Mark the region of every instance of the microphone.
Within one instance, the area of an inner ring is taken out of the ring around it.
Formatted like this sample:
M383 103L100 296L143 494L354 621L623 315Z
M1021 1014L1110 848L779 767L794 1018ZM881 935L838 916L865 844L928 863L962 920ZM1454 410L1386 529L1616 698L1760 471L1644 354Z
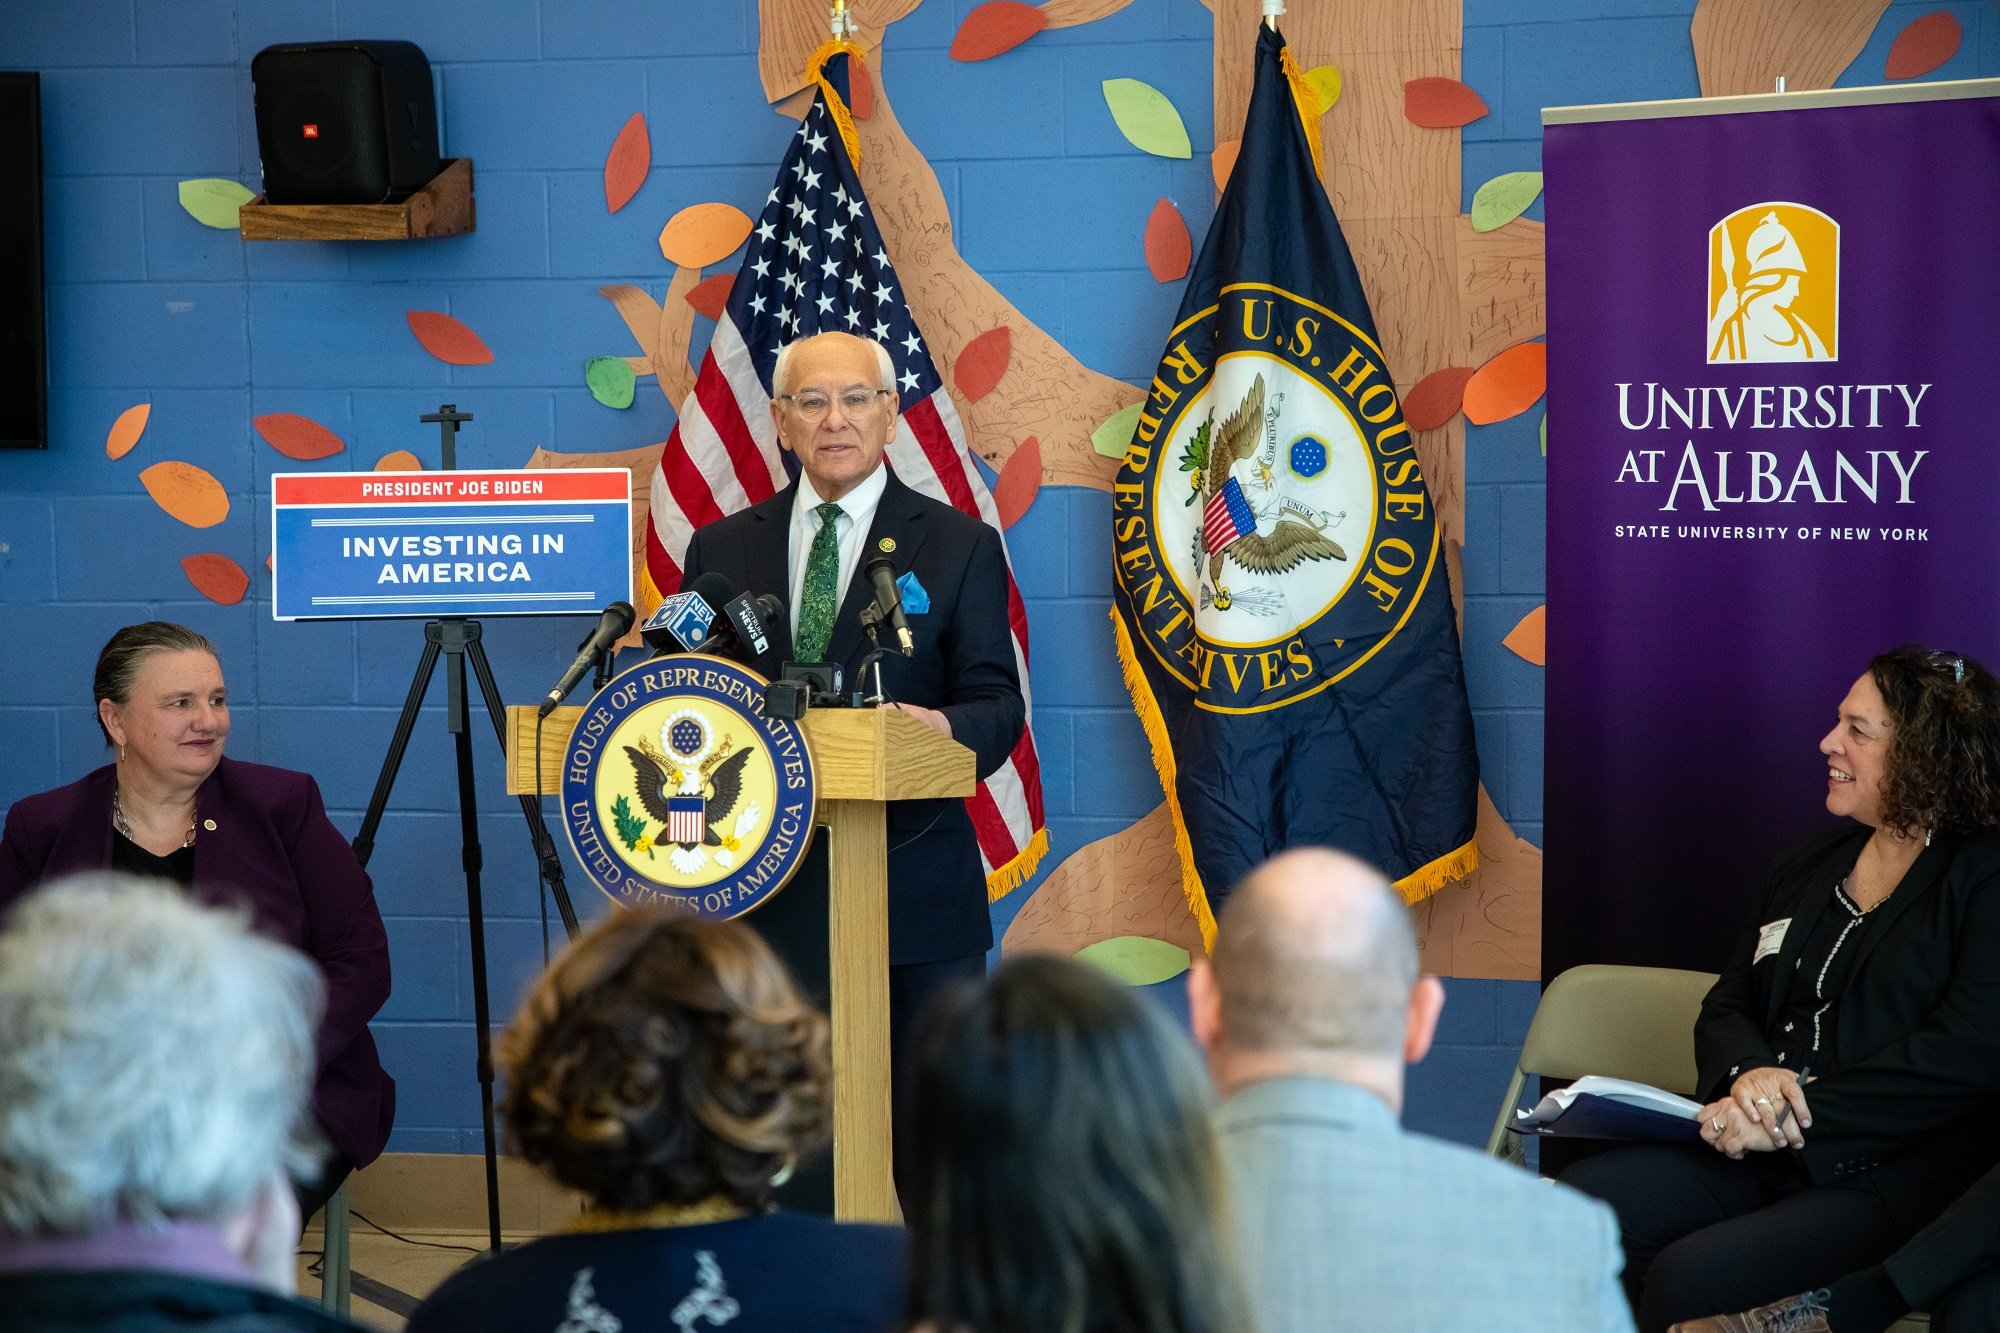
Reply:
M642 628L642 638L657 653L671 653L701 650L717 617L717 608L726 605L736 592L728 577L714 572L699 575L685 591L666 598Z
M722 614L722 626L708 641L720 648L731 638L754 660L770 650L770 624L785 617L785 606L776 596L769 594L754 595L746 592L737 596L725 604Z
M901 653L907 657L913 654L913 638L907 622L892 562L887 556L878 554L869 560L864 567L864 572L874 585L877 605L896 633Z
M595 629L582 644L577 656L539 706L538 717L546 717L576 686L590 670L598 655L610 649L631 628L636 618L636 610L627 602L615 601L605 608Z

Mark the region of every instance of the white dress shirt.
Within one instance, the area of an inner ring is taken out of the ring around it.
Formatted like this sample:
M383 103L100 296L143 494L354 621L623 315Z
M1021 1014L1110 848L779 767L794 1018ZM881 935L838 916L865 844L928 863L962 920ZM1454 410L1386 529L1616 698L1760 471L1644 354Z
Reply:
M879 464L872 473L838 501L843 513L835 520L839 557L835 604L839 607L860 561L865 540L887 484L887 464ZM825 502L814 487L810 477L801 473L791 516L789 540L789 587L788 612L794 643L797 636L806 570L812 544L822 523L815 509Z

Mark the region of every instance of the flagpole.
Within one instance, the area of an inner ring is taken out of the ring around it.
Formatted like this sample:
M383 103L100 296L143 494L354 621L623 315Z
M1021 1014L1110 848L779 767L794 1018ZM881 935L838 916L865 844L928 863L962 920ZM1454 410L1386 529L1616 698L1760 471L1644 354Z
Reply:
M837 42L850 37L855 29L852 17L848 10L847 0L833 0L830 17L831 37Z

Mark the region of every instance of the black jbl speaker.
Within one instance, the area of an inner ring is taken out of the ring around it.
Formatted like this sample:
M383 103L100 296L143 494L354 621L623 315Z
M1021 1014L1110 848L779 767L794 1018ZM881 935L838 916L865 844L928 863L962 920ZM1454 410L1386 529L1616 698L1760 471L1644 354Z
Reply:
M256 120L266 200L274 204L378 203L411 193L435 178L441 168L431 69L422 49L406 41L352 41L279 45L264 48L252 61Z

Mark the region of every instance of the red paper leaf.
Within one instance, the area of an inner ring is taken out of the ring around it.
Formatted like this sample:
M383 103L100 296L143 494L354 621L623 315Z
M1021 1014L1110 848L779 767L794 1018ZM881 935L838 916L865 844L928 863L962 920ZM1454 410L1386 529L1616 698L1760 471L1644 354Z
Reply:
M1429 77L1407 81L1405 85L1405 117L1418 126L1433 128L1453 128L1465 125L1488 114L1488 107L1476 92L1458 80L1439 77Z
M632 115L619 132L607 156L604 167L604 187L608 212L615 213L631 200L642 185L649 171L651 155L650 138L643 111Z
M249 577L239 564L228 556L216 553L200 553L185 557L180 562L186 576L197 591L209 599L221 605L234 605L241 602L248 589Z
M685 301L697 312L713 320L721 320L736 276L731 273L721 273L703 280L687 291Z
M1899 80L1917 78L1935 71L1958 52L1962 39L1962 29L1957 19L1950 12L1938 11L1917 18L1904 27L1894 40L1886 58L1884 77L1891 80Z
M406 313L406 318L413 333L425 350L438 359L452 365L471 365L490 364L493 360L492 352L479 336L458 320L443 312L414 310Z
M1000 54L1024 42L1047 26L1047 17L1040 7L1011 0L990 0L970 11L954 38L948 54L954 59L965 63L984 60Z
M1036 498L1041 483L1042 465L1038 439L1031 436L1016 449L1000 470L992 493L1000 524L1003 529L1010 527L1024 515Z
M874 95L872 81L865 67L857 59L849 58L849 110L857 120L868 120L872 114Z
M1158 201L1149 218L1144 235L1144 247L1147 265L1155 279L1162 283L1178 281L1185 276L1191 259L1191 238L1184 220L1173 203L1163 198Z
M1510 418L1524 412L1540 398L1546 386L1546 343L1528 342L1505 349L1480 367L1467 382L1463 394L1462 409L1470 422L1483 425Z
M150 403L140 403L125 410L116 420L107 435L106 450L108 458L115 460L123 457L135 447L145 428L150 414Z
M1448 367L1426 376L1415 385L1403 399L1403 411L1407 425L1413 430L1428 430L1444 425L1459 412L1465 387L1475 371L1469 367Z
M961 397L968 403L978 401L995 387L1006 370L1011 352L1011 335L1007 326L1002 325L973 338L961 352L953 368L954 381Z
M261 415L253 419L253 425L259 435L279 453L291 459L306 461L322 459L343 451L344 442L329 429L305 416L287 413Z

